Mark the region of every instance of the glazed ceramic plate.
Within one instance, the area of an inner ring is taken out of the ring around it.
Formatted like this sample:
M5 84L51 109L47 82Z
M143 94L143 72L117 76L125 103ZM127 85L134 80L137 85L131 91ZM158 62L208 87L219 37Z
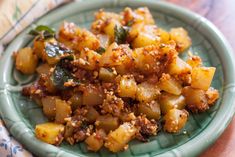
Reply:
M38 140L34 137L34 128L36 124L44 122L47 120L43 115L40 107L30 100L22 96L20 92L23 87L33 82L37 76L24 76L15 70L14 62L11 56L14 51L31 44L32 38L26 34L32 28L28 28L19 35L9 45L3 55L0 62L0 108L1 114L6 124L12 135L30 151L40 157L62 157L85 156L99 157L100 156L136 157L140 156L143 157L154 156L177 157L182 156L186 157L197 156L217 139L227 126L233 116L235 109L234 103L235 93L235 80L234 65L232 51L230 47L220 32L216 29L214 25L202 17L189 11L171 4L161 1L125 0L89 0L69 4L53 11L36 22L36 24L44 24L57 28L63 20L74 22L80 26L89 28L94 16L93 13L102 8L109 11L118 12L128 6L132 8L147 6L151 12L156 21L157 25L167 30L173 27L183 27L188 31L192 41L191 51L195 54L201 57L205 66L212 66L216 67L216 73L213 80L212 86L219 90L220 98L214 106L205 113L190 115L189 120L183 130L176 134L170 134L161 132L156 136L151 137L148 143L143 143L136 141L131 142L128 150L115 154L113 154L104 149L96 153L89 152L84 143L80 143L73 146L63 143L59 148L42 142ZM184 58L186 54L180 57Z

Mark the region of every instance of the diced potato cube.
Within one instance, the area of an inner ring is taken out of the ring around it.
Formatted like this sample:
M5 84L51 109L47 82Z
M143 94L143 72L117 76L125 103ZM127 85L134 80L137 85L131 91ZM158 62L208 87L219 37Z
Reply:
M166 31L160 28L158 28L157 31L157 33L160 38L161 42L165 42L164 43L170 40L170 34Z
M158 87L154 84L152 84L148 82L142 82L142 83L138 85L138 87L136 95L136 99L141 102L149 102L157 98L160 93L160 91Z
M152 101L148 103L142 103L138 105L138 112L141 113L145 114L148 119L152 119L159 120L161 116L161 112L159 103L156 101Z
M115 130L114 131L109 133L107 137L107 139L105 143L105 147L109 149L109 150L113 152L117 152L123 150L127 143L134 137L136 132L137 132L137 128L135 128L135 126L130 123L126 122L121 125Z
M116 117L114 117L110 115L105 115L101 116L98 116L96 120L95 124L98 129L104 129L107 133L111 130L116 130L114 129L118 128L119 124L118 118Z
M50 119L54 119L56 114L56 97L51 96L48 96L44 97L41 99L43 107L43 113Z
M206 95L204 90L198 89L193 88L189 86L185 86L187 87L184 87L182 91L182 95L184 96L186 100L187 108L189 108L191 111L196 112L200 111L204 111L208 109L209 109L209 107L207 101Z
M136 8L138 9L134 10L135 14L137 14L137 16L135 16L136 20L135 18L135 22L141 22L145 24L155 24L154 20L148 8L146 7L139 7L141 8Z
M206 95L207 99L209 105L213 105L218 98L219 98L219 94L218 90L215 89L211 87L206 91Z
M181 93L182 87L180 83L173 78L168 74L162 74L162 76L159 81L158 85L160 88L160 89L172 94L176 95L180 95Z
M97 37L99 40L100 41L100 45L101 47L106 49L109 45L110 44L110 40L108 35L102 34L98 34Z
M176 74L177 75L181 74L190 73L192 69L191 66L181 59L182 58L176 57L174 61L173 62L169 64L168 69L168 73L172 75Z
M80 93L74 93L74 94L69 100L71 103L71 109L74 111L75 110L83 104L82 101L82 94Z
M60 28L58 36L58 40L70 48L78 51L82 51L85 48L87 48L91 50L96 50L100 47L100 43L98 39L94 34L89 31L88 30L77 27L74 23L64 22L62 26Z
M82 101L84 105L92 105L90 106L98 105L103 103L103 100L104 98L102 89L97 86L91 85L91 84L87 86L83 92L83 94Z
M62 141L63 140L62 135L64 131L64 126L62 124L50 123L42 123L44 124L40 124L36 125L35 132L36 137L41 140L47 143L55 145L59 145Z
M186 110L172 109L171 110L167 112L167 113L164 117L165 122L164 126L164 130L166 130L166 131L171 133L175 133L181 130L185 125L187 121L189 115L187 111Z
M112 69L104 68L100 68L99 73L99 79L105 82L113 82L116 76L116 75L113 71Z
M115 29L114 30L115 26L117 27L121 26L120 22L114 19L111 19L107 21L108 22L104 24L106 24L103 29L104 33L108 35L111 42L113 42L115 37L115 31L114 33Z
M103 131L105 130L99 129L101 130L98 130L86 139L85 142L87 144L88 148L88 150L94 151L95 152L99 150L100 150L104 143L104 139L106 135L107 134Z
M170 31L170 35L171 39L176 41L177 47L176 47L178 51L178 52L182 52L189 48L191 45L191 40L189 36L188 37L188 33L184 28L180 27L178 28L172 28Z
M137 85L135 81L133 76L129 75L124 75L123 77L122 75L121 81L120 81L118 90L119 96L124 97L126 97L135 98L137 89Z
M216 68L214 67L195 67L192 71L192 80L191 85L192 87L201 89L206 90L210 87L212 81Z
M16 69L20 71L25 74L33 74L35 72L38 62L38 58L33 52L32 48L28 47L26 47L21 49L20 49L16 55Z
M202 65L202 61L200 57L198 56L190 56L187 60L187 62L192 68L201 66Z
M99 114L93 107L89 107L86 114L85 115L85 116L88 120L90 123L94 123L99 116Z
M137 48L146 46L150 45L153 45L159 43L160 39L158 35L157 34L157 27L154 25L145 25L141 31L139 32L138 33L137 37L133 40L131 45L132 45L133 48Z
M67 102L60 99L56 99L56 111L55 122L63 124L66 122L65 118L69 118L71 115L71 107Z
M38 72L36 73L43 74L49 75L51 67L46 63L39 65L36 70Z
M102 55L100 59L100 64L98 64L102 67L112 67L122 65L127 59L128 61L129 56L130 55L127 55L131 53L131 49L126 45L118 45L115 42L111 44Z
M85 49L81 51L80 55L80 59L79 66L87 70L94 70L98 68L100 57L101 59L101 55L94 51L89 49Z
M184 96L180 95L175 95L167 93L162 93L164 94L161 94L159 101L160 103L161 111L164 115L165 114L170 110L174 108L179 109L184 109L184 108L186 104Z

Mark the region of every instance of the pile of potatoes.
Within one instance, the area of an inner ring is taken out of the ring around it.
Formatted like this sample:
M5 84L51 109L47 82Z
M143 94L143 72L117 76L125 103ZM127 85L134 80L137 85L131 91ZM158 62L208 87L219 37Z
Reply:
M209 109L219 97L218 91L210 86L216 70L216 67L204 67L201 58L190 53L186 62L179 57L179 53L184 53L191 45L191 40L187 32L184 28L172 28L169 32L157 26L148 8L138 8L134 10L130 8L125 8L120 14L99 10L95 15L95 19L91 25L91 31L79 27L72 23L64 22L61 26L57 35L53 37L47 38L40 36L35 37L32 48L28 47L20 49L15 55L15 59L16 68L24 74L32 74L36 72L39 74L39 80L33 85L24 89L23 93L36 101L42 108L43 112L50 122L36 125L35 134L38 139L50 144L59 145L64 139L71 144L78 142L85 141L90 151L98 151L104 146L113 152L117 152L126 149L129 141L144 133L142 130L145 125L147 129L151 123L152 132L147 135L156 135L158 130L157 122L163 119L163 130L170 133L175 133L181 130L185 125L189 116L189 110L194 113L203 112ZM52 76L55 75L56 67L61 66L61 59L68 54L73 56L73 59L66 62L70 77L62 84L63 88L58 88L53 81ZM59 53L53 56L49 55L48 50L51 48L57 49ZM144 121L137 122L138 117ZM65 50L66 54L59 54ZM84 134L80 132L82 127ZM79 79L79 83L74 81Z

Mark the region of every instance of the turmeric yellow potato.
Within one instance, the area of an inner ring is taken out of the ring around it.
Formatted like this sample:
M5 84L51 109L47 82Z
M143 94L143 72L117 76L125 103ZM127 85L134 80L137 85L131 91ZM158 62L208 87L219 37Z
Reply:
M32 48L28 47L26 47L21 49L17 52L16 57L16 62L15 60L16 68L16 69L20 71L25 74L33 74L35 72L38 62L38 58L33 52Z
M91 50L97 50L100 46L100 42L96 36L88 30L77 27L74 23L64 22L61 26L58 35L58 41L61 42L70 48L77 51L81 51L85 48L87 48Z
M119 124L118 118L116 117L114 117L110 115L101 115L103 116L98 116L96 120L95 124L98 129L104 129L108 134L110 130L116 130L114 129L118 128Z
M100 150L104 143L104 139L106 136L106 132L105 134L104 130L100 129L101 130L98 130L86 139L85 142L87 144L88 150L94 151L95 152L99 150Z
M106 68L100 68L99 73L99 79L105 82L113 82L116 76L116 75L112 69Z
M72 110L71 112L71 107L67 102L60 99L56 99L55 104L56 102L56 111L55 122L63 124L66 122L65 118L69 118L71 116Z
M107 21L103 27L103 30L105 34L109 36L109 40L112 42L114 42L115 34L115 27L119 27L121 26L120 22L114 19L111 19Z
M47 97L43 97L41 100L43 107L43 113L50 119L54 119L56 115L56 97L52 96L45 96Z
M118 88L119 86L118 90L119 96L124 97L129 97L134 99L136 95L137 87L137 85L133 76L129 75L123 75L121 79Z
M91 107L90 106L87 110L87 114L86 112L85 116L90 123L94 123L96 120L100 115L96 110L95 108Z
M121 125L115 130L109 133L105 142L105 147L109 149L109 150L113 152L117 152L123 150L127 143L134 138L136 131L137 133L137 129L133 124L126 122Z
M153 45L159 43L160 39L158 35L157 28L155 25L145 25L138 33L136 37L132 42L131 45L133 48L137 48L146 46L151 45Z
M189 114L186 110L182 110L176 109L174 108L167 112L167 113L164 117L165 122L164 126L164 130L171 133L175 133L181 130L185 125L187 121Z
M185 109L183 108L187 105L186 104L184 96L180 95L175 95L167 93L162 93L159 100L160 105L161 109L161 111L164 115L165 114L170 110L174 108L179 109Z
M46 63L39 65L36 70L38 74L44 74L49 75L51 67L52 66L50 66Z
M210 87L212 81L216 68L214 67L195 67L194 69L193 67L192 74L192 79L191 86L195 88L206 90Z
M152 84L148 82L143 82L140 84L138 84L138 87L136 95L136 99L141 102L149 102L157 98L158 96L159 94L160 96L160 89L155 85L157 84Z
M96 86L92 85L88 85L84 91L83 92L82 101L84 105L92 106L99 105L103 103L103 100L104 98L102 89Z
M131 49L126 45L119 45L115 42L111 44L101 56L100 61L100 62L99 66L104 67L114 67L122 65L126 60L130 59L129 56L131 53Z
M194 112L201 112L206 110L209 109L209 105L208 104L206 95L206 91L199 89L194 88L189 86L187 86L183 88L182 93L182 94L185 98L187 106L187 108Z
M36 125L35 132L36 137L41 140L47 143L55 145L59 145L62 141L63 139L64 125L60 124L52 123L47 122L49 123L45 123Z
M83 104L82 101L82 94L80 93L74 93L74 95L68 100L71 104L71 108L73 112L74 111Z
M173 62L169 64L168 69L168 73L172 75L176 74L177 75L182 74L191 73L192 68L190 68L192 67L180 58L177 56L173 61Z
M175 48L179 51L177 52L182 52L189 48L191 45L191 40L189 36L188 37L188 33L184 28L180 27L178 28L172 28L170 31L170 37L171 39L176 41L177 47Z
M170 34L166 31L160 28L157 29L157 34L160 38L161 42L166 43L164 42L168 42L170 39Z
M172 94L176 95L180 95L181 93L182 87L180 83L168 74L162 74L162 76L159 81L158 86L160 89Z
M198 56L190 56L187 60L186 62L193 68L196 67L200 67L202 65L202 61L200 57Z
M101 55L94 51L89 49L83 49L80 54L79 59L79 66L87 70L94 70L98 68L100 57L101 59Z
M159 103L156 101L152 101L148 103L140 103L138 106L138 112L144 114L145 114L148 119L152 119L159 120L161 116L161 112Z

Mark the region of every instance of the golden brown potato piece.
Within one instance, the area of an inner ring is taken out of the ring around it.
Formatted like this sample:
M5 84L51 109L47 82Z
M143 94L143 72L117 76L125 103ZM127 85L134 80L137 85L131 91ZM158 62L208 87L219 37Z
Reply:
M123 16L123 23L126 25L130 25L138 23L148 24L153 25L155 23L153 18L148 8L146 7L144 7L138 8L133 11L131 8L127 7L128 8L125 8L122 14Z
M71 103L71 109L74 111L83 104L82 101L82 94L80 93L74 93L74 94L69 100Z
M161 112L159 103L156 101L152 101L148 103L142 103L138 105L138 112L141 113L145 114L148 119L152 119L159 120L161 116Z
M185 109L183 108L187 105L186 104L184 96L180 95L175 95L167 93L162 93L159 100L161 109L161 111L164 115L165 114L170 110L174 108L179 109Z
M118 89L119 96L124 97L129 97L134 99L136 95L137 87L137 85L133 76L129 75L124 75L124 77L123 75L119 84Z
M210 87L212 81L216 68L214 67L195 67L194 69L193 67L192 74L192 79L191 86L195 88L206 90Z
M176 95L180 95L181 93L182 87L180 83L168 74L163 74L159 81L158 85L160 88L160 89L172 94Z
M159 94L160 96L160 89L155 85L157 84L152 84L146 81L147 82L143 82L140 84L138 84L138 87L136 95L136 99L141 102L149 102L157 98L158 96Z
M46 63L39 65L36 70L38 74L44 74L49 75L51 67L52 66L50 66Z
M99 73L99 79L105 82L113 82L116 76L116 75L112 69L106 68L100 68Z
M171 39L176 41L177 47L175 48L179 51L177 52L182 52L189 48L191 45L191 40L189 36L188 37L188 33L184 28L180 27L178 28L172 28L170 31L170 35Z
M158 44L160 41L160 37L158 35L157 27L154 25L145 25L145 27L144 25L140 31L139 31L137 35L132 42L131 45L134 48L138 48L150 45ZM132 28L132 34L134 30Z
M17 52L16 57L16 69L20 71L25 74L33 74L35 72L38 62L38 58L33 52L32 48L28 47L26 47L21 49Z
M103 102L103 100L104 98L102 89L100 87L96 86L90 84L89 86L88 84L83 92L83 94L82 101L84 105L88 105L92 106L102 104Z
M87 48L86 48L82 50L79 57L78 62L79 60L79 65L82 69L83 68L87 70L94 70L98 68L100 57L101 59L101 55L94 51Z
M96 110L95 108L91 107L90 106L87 110L87 114L86 112L85 117L87 118L88 122L93 123L96 121L96 120L100 115Z
M54 119L56 115L56 97L52 96L45 96L47 97L43 97L41 100L43 107L43 113L50 119Z
M56 99L56 113L55 122L63 124L66 122L65 118L69 118L71 115L71 108L70 104L67 103L67 102L60 99Z
M200 67L202 65L202 61L200 57L199 56L195 56L193 55L189 57L186 62L193 68L196 67Z
M206 92L207 101L209 105L213 105L218 98L219 98L219 94L218 90L214 89L215 88L210 87Z
M88 31L88 30L77 27L74 23L65 22L61 25L58 36L58 40L70 48L77 51L81 51L85 48L87 48L91 50L96 50L100 47L100 43L98 39L95 35Z
M95 124L98 129L104 129L107 133L111 130L116 130L114 129L118 128L119 124L118 118L116 117L114 117L110 115L105 115L101 116L98 116L96 121Z
M137 128L132 124L128 122L126 122L121 125L115 130L109 133L105 142L105 147L109 149L109 150L113 152L117 152L123 150L127 143L134 138L136 131L137 133Z
M208 108L209 110L209 107L206 96L205 91L200 89L196 89L189 86L185 86L187 87L184 87L182 91L182 95L184 96L186 100L187 108L194 112L203 111L207 110Z
M164 130L166 130L166 131L171 133L175 133L181 130L185 125L187 121L189 114L186 110L172 109L171 110L167 112L167 113L164 117L165 122L164 126Z
M36 125L35 132L36 137L41 140L47 143L55 145L59 145L62 142L63 138L64 126L61 124L51 123L47 122L49 123L45 123Z
M190 74L192 69L191 66L184 61L180 58L177 56L173 61L173 62L169 64L168 69L168 73L172 75L186 74L188 73Z
M101 130L96 130L96 132L94 133L85 140L85 142L87 145L88 150L94 151L95 152L99 150L100 150L104 143L104 140L106 136L106 132L105 134L104 130L100 129Z

